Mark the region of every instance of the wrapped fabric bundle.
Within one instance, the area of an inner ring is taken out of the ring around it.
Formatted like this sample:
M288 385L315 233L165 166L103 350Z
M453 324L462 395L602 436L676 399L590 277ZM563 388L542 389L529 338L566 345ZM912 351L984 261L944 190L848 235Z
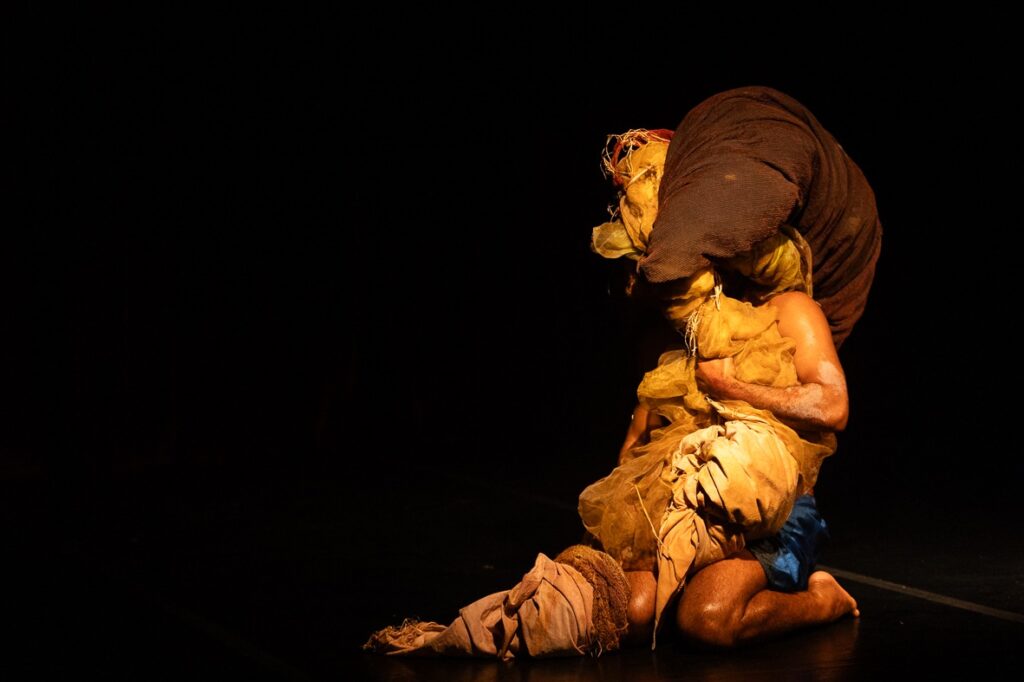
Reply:
M687 278L718 260L731 258L778 234L784 224L792 226L804 237L815 255L814 294L829 321L836 347L840 347L863 312L881 248L882 231L873 191L858 166L806 107L791 97L769 87L752 86L725 91L703 101L684 117L671 139L659 188L659 209L638 264L647 281L657 284Z
M553 560L539 553L533 567L513 589L484 597L461 609L458 618L447 627L433 622L407 621L400 626L385 628L373 634L363 648L379 653L407 656L473 656L509 660L518 656L542 657L593 654L618 649L621 636L626 629L626 611L630 593L625 576L616 561L606 554L585 546L574 546L565 550Z

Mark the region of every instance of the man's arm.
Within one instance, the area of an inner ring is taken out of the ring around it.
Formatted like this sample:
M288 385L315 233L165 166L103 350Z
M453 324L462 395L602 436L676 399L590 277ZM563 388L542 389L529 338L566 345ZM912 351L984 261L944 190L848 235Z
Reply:
M663 425L661 417L652 413L644 406L638 403L635 409L624 441L620 449L618 462L620 466L628 460L627 454L634 445L648 443L650 431Z
M633 327L636 335L635 370L644 372L656 365L661 354L669 350L681 347L679 334L666 320L654 293L649 290L649 285L640 278L635 283L637 288L630 296L635 297L637 305L634 309ZM628 454L632 446L647 444L651 431L663 426L663 418L651 413L644 405L637 403L623 442L620 448L618 461L620 465L629 459ZM632 275L635 271L635 264L630 262L625 264L625 272Z
M848 397L845 377L836 352L827 320L816 302L804 293L788 292L771 299L768 304L779 309L779 333L796 341L794 358L799 385L785 388L768 387L739 381L733 375L732 358L701 362L697 366L697 377L711 396L722 399L741 399L760 409L767 409L783 422L799 429L841 431L846 427L848 416Z

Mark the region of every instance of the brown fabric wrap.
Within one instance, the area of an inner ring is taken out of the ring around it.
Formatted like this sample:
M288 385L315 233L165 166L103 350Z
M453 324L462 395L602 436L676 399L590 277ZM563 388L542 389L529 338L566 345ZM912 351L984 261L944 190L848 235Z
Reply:
M880 251L882 230L873 193L860 169L803 104L771 88L754 86L734 89L712 96L687 113L670 143L659 193L659 210L645 255L638 264L647 281L657 284L688 277L715 259L731 258L752 248L756 243L777 233L783 224L793 225L808 242L814 255L813 283L815 295L828 319L837 348L842 344L863 312Z

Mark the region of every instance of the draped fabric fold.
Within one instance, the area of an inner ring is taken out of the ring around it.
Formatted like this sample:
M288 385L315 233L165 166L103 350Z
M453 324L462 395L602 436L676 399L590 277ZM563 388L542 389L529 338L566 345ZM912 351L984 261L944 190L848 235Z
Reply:
M719 415L726 419L724 423L699 430L684 437L675 451L666 472L673 494L666 508L659 527L656 614L656 624L672 599L683 587L689 575L742 549L746 540L774 535L780 530L791 512L801 474L797 462L776 432L771 421L758 415L741 401L718 402L708 399Z

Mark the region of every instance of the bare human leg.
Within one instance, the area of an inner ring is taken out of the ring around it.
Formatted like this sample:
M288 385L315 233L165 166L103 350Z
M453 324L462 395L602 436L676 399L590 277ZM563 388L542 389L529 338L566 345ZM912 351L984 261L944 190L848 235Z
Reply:
M656 580L654 574L648 571L627 571L625 574L631 590L629 604L627 610L628 630L622 641L626 645L650 645L653 632L653 628L656 594Z
M700 644L718 647L729 647L782 634L799 628L831 622L849 614L859 617L856 601L826 572L818 571L812 574L806 591L789 593L766 589L767 580L760 564L748 550L742 551L708 566L691 577L685 588L677 610L677 622L685 638Z

